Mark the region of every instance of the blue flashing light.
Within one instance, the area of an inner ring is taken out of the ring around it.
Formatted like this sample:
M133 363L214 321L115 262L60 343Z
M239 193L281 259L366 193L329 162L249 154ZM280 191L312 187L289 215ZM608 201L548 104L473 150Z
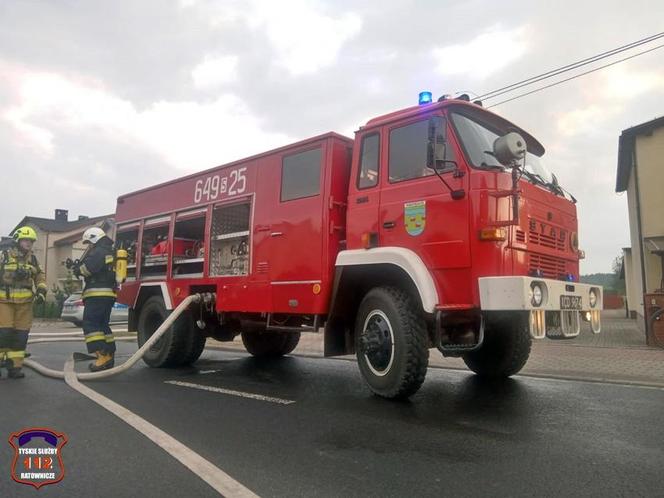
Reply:
M567 276L567 280L571 282L576 280L575 279L575 278L573 274L571 273L570 272Z
M433 99L432 96L432 92L426 91L424 91L419 93L419 99L418 101L419 105L422 105L431 103Z

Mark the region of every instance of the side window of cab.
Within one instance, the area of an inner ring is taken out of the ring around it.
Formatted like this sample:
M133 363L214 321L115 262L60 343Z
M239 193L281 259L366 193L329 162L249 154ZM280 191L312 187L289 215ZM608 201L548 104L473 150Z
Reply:
M434 170L429 167L429 143L431 139L431 120L427 119L390 129L389 140L389 149L388 170L390 183L395 183L412 179L435 175ZM441 171L449 171L453 169L454 153L453 147L447 141L446 154L446 159L450 161ZM446 137L448 136L446 119L438 118L433 119L438 119Z
M380 135L377 132L367 135L362 138L360 153L360 164L358 172L357 185L357 189L365 189L373 187L377 185L379 177Z

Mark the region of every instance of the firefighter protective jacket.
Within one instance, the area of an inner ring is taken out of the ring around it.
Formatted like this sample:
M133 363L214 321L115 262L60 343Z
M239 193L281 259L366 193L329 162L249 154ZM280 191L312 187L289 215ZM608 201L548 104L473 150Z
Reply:
M32 251L25 253L16 248L12 248L1 251L0 255L0 302L9 303L23 303L32 302L34 297L34 288L47 290L46 280L45 275Z
M84 277L85 283L82 299L94 297L116 297L115 289L116 285L114 267L113 242L109 237L104 237L87 251L82 260L79 268L80 274Z

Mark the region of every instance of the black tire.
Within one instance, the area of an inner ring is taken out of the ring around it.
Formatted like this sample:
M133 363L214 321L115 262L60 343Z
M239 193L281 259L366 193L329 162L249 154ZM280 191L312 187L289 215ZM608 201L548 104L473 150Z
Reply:
M187 317L187 322L189 325L189 329L186 334L184 344L184 349L181 356L179 364L183 366L190 365L196 362L201 355L205 347L207 338L203 333L196 325L194 320L189 312L185 312L181 317ZM183 324L183 329L186 327Z
M395 287L379 287L371 290L364 297L359 307L355 328L355 342L356 354L361 374L373 392L382 397L394 399L402 399L410 397L421 387L426 375L429 353L426 325L418 304L405 292Z
M194 330L195 326L189 312L184 312L174 323L171 327L143 356L143 362L152 367L174 367L193 362L200 356L206 339L203 337L202 346L199 336L203 336L198 330ZM170 313L165 307L163 299L158 296L153 296L146 301L140 311L138 322L138 332L137 336L139 348L143 345L166 319Z
M296 347L300 339L300 332L275 332L243 331L241 335L244 346L251 355L261 358L276 358L291 353Z
M527 362L530 353L532 340L529 331L528 314L524 313L515 319L513 315L509 317L503 317L491 321L486 325L483 344L479 350L464 355L463 359L468 368L480 376L490 378L506 378L519 372Z

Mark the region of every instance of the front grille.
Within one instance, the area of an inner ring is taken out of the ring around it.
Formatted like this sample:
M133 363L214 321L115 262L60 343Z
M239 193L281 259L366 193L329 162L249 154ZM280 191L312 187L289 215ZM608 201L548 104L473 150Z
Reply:
M525 232L519 229L517 229L516 232L516 238L517 242L524 243L525 243Z
M560 240L560 239L553 236L540 233L536 230L530 229L529 232L529 242L532 244L540 245L551 249L555 249L560 251L564 251L565 247L564 240Z
M540 275L546 278L558 279L562 275L566 275L566 264L564 259L551 256L534 253L530 253L529 256L529 274L534 275Z

